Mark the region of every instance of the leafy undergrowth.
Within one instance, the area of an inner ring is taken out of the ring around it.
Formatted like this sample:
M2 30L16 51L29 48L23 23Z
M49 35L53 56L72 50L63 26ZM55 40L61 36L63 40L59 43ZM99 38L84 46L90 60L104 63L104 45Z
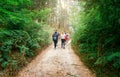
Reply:
M21 52L21 54L17 51L11 51L15 53L10 53L9 55L12 59L8 61L4 62L4 65L3 63L1 68L0 66L0 77L14 77L18 75L19 71L20 71L30 63L35 57L41 53L41 51L47 47L47 45L41 48L42 49L37 49L34 53L36 54L31 57L26 57L24 53L23 55ZM6 68L3 68L4 67Z
M120 71L119 73L120 67L120 34L120 21L119 17L120 11L119 6L118 4L119 0L110 0L106 2L106 0L93 0L95 1L86 0L84 1L80 1L82 5L79 6L83 7L83 8L79 14L79 18L77 19L80 19L78 23L78 25L76 25L75 31L73 35L73 44L74 46L78 46L78 53L80 53L83 60L89 67L94 69L95 70L98 77L120 77Z
M25 66L35 57L38 52L37 53L36 49L41 48L46 46L50 43L49 38L49 33L51 33L44 29L46 28L48 24L46 22L48 15L49 17L50 10L49 8L33 9L34 5L33 7L34 2L31 1L33 0L16 0L18 1L12 0L3 0L5 1L0 1L0 77L14 77L18 72L20 70Z
M78 47L76 46L72 46L72 47L75 52L80 58L83 63L93 72L91 73L95 73L97 77L119 77L118 73L119 72L115 70L117 69L113 69L109 68L112 67L108 65L108 67L104 67L101 65L96 65L98 66L94 65L95 59L91 58L90 57L90 53L82 53L78 51Z

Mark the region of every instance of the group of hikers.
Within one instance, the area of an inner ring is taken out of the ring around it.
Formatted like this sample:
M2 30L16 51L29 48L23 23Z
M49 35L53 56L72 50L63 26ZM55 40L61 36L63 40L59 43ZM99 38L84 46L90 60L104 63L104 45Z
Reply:
M61 36L61 48L65 49L65 46L67 42L69 39L69 34L65 32L62 32L61 34L57 32L57 30L53 33L52 37L54 44L54 46L55 50L58 42L58 37Z

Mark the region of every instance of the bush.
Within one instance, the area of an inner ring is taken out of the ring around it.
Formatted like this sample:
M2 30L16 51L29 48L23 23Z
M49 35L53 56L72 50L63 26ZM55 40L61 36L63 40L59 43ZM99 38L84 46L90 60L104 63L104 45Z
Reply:
M35 51L36 49L44 46L48 44L49 44L49 34L48 32L44 30L44 25L46 25L45 20L46 20L48 15L50 12L50 10L48 8L36 10L31 10L30 7L31 1L29 0L19 0L17 1L13 0L11 1L7 0L3 0L5 1L0 1L0 60L1 66L5 68L5 67L9 66L9 65L13 59L10 55L11 53L15 53L17 52L25 58L32 57L36 53ZM36 20L41 20L40 22L36 22Z
M119 55L120 49L120 39L119 41L120 35L117 34L120 33L119 12L120 12L118 2L120 1L116 0L110 0L106 2L106 0L98 0L92 1L86 0L88 1L83 1L85 2L84 9L80 14L81 19L77 28L74 35L74 39L73 41L74 45L78 45L78 46L80 53L86 53L88 54L88 58L85 60L92 61L90 62L94 64L91 66L95 68L95 67L100 69L99 72L100 72L111 77L111 72L114 73L114 77L120 76L119 71L120 67L120 53ZM91 58L92 56L92 60ZM110 69L112 70L109 70Z

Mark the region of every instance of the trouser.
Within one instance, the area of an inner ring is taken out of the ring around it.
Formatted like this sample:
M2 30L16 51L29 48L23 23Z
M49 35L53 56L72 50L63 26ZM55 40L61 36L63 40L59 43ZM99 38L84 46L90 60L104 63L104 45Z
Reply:
M54 42L54 48L56 48L57 44L57 40L53 40Z
M65 39L61 39L61 48L64 48L65 46Z

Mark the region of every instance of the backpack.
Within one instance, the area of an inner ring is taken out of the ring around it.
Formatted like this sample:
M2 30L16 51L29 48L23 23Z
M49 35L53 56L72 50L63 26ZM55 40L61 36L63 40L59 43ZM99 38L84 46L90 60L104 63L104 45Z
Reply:
M54 35L53 40L57 40L57 37L55 36Z
M56 32L53 36L53 40L57 40L57 34Z
M68 40L68 35L65 35L65 40Z

